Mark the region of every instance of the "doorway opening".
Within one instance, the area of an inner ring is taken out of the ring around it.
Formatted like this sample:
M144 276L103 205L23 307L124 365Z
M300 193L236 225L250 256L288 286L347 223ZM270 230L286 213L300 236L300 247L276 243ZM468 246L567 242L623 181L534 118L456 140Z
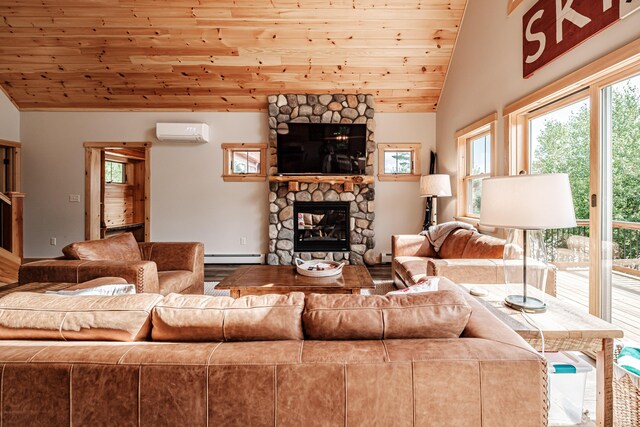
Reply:
M121 143L85 143L86 168L85 175L85 239L90 240L101 239L128 232L132 232L138 242L150 241L150 142L123 142Z

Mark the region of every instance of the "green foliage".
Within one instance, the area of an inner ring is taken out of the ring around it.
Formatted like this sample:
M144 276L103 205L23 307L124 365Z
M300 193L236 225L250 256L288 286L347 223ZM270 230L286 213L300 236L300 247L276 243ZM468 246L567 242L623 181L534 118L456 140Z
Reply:
M619 221L640 222L640 88L628 82L613 87L611 98L611 122L610 138L613 203L613 219ZM532 173L568 173L573 195L576 219L589 219L590 183L590 123L589 108L585 105L575 112L563 123L553 119L546 120L538 139L539 144L534 154L531 167ZM619 256L623 258L638 258L639 234L628 230L615 230L613 237L615 243L621 250ZM545 235L550 248L563 246L567 236L573 234L588 234L588 230L573 229L560 233L551 230Z
M612 90L612 124L611 139L613 186L613 220L640 222L640 90L634 85L628 83ZM571 114L565 124L553 119L546 121L538 139L539 144L534 154L532 165L532 173L568 173L573 194L576 219L589 219L589 189L590 167L589 157L590 147L589 110L587 106L583 106L578 111Z
M105 183L125 183L125 169L123 163L109 161L105 161Z

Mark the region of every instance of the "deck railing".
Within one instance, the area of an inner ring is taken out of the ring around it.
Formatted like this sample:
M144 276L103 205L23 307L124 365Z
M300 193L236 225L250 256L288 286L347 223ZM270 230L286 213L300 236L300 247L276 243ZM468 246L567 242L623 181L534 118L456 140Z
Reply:
M569 264L586 266L589 261L589 220L577 220L577 227L566 229L551 229L545 231L544 236L549 258L553 262L561 264ZM632 273L640 272L640 223L623 221L613 221L611 251L614 265L614 269L628 270Z

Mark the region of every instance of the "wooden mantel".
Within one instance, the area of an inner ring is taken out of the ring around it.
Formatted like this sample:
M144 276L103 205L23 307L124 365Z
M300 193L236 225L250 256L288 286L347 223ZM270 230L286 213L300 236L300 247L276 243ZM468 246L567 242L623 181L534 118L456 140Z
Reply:
M374 176L370 175L348 175L344 176L322 175L288 175L286 176L274 175L269 177L269 182L292 182L290 181L309 183L326 183L333 184L340 183L369 184L374 183Z
M299 191L299 183L316 183L341 184L345 185L344 191L353 191L354 184L373 184L375 178L371 175L343 175L339 176L325 175L289 175L285 176L273 175L268 177L269 182L287 182L289 186L289 191Z

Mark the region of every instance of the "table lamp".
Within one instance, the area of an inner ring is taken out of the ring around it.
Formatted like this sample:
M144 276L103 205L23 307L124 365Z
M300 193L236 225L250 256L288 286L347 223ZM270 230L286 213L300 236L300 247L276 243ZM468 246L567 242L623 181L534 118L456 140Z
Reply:
M522 283L522 294L507 295L504 303L511 308L528 312L542 312L547 309L543 299L547 273L546 250L542 230L546 229L575 227L576 223L571 190L567 174L539 174L489 178L482 181L480 225L490 227L507 228L509 232L504 251L505 271L505 283ZM542 299L528 295L527 285L532 285L542 291Z
M430 226L437 223L437 216L436 212L437 208L437 197L447 197L451 196L450 176L445 174L434 174L430 175L422 176L420 182L420 197L429 197L432 199L427 199L425 213L425 217L423 225L423 230L428 230Z

